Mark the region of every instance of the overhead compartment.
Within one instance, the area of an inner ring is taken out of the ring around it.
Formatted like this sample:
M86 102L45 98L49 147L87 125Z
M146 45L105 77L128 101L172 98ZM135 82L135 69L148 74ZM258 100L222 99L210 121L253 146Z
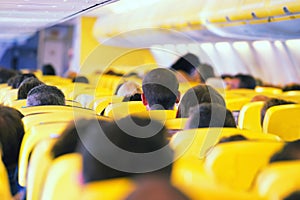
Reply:
M124 10L116 14L107 15L98 19L94 27L93 33L99 42L115 46L138 47L148 47L152 45L203 42L209 41L211 42L241 40L250 40L265 39L282 40L300 38L300 0L290 0L286 1L280 0L228 0L224 1L214 0L188 0L184 1L178 0L165 0L163 1L156 1L129 11ZM119 6L117 2L113 6ZM127 1L123 0L123 4ZM100 8L99 13L102 13Z

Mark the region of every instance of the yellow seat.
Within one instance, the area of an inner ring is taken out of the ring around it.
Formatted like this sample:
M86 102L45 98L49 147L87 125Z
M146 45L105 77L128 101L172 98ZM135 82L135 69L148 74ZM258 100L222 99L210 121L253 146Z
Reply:
M16 109L19 110L23 107L26 107L26 99L21 99L23 100L15 100L8 103L10 104L7 104L7 105Z
M25 132L21 145L19 159L19 184L22 186L26 186L27 178L27 173L28 163L30 155L36 144L44 139L50 138L52 137L56 137L63 132L69 123L70 122L59 122L57 123L49 123L41 124L33 126L26 132Z
M256 132L234 128L200 128L198 129L193 129L180 131L175 134L171 139L170 144L175 151L176 158L183 156L184 157L189 157L191 156L198 159L203 159L209 149L213 146L218 143L221 138L226 137L233 135L240 134L244 136L249 139L257 140L276 141L280 141L280 137L270 134L258 133Z
M113 178L115 179L111 179L103 181L98 181L86 184L83 188L80 200L91 200L106 199L113 200L124 199L135 189L135 185L132 180L125 178Z
M160 121L164 123L168 120L171 119L175 119L177 112L177 110L148 110L150 111L145 110L147 111L136 112L132 113L133 116L144 117L149 118Z
M50 113L45 113L28 115L24 117L23 116L22 122L23 120L24 128L25 132L34 125L52 122L68 122L76 119L80 119L84 118L87 119L91 119L96 117L94 114L84 113L79 116L74 115L72 112L66 112L62 114L61 112L54 112Z
M102 112L109 104L120 103L123 101L124 97L122 96L113 95L111 96L96 97L90 104L89 107L96 111L97 114L101 114Z
M231 111L237 111L241 110L244 105L250 102L251 99L249 98L242 97L238 98L235 98L225 99L226 107L228 109Z
M275 95L279 95L282 94L282 90L278 88L268 87L257 86L255 89L256 92L262 94L264 94L269 95L267 94L273 95L271 94Z
M204 162L204 166L205 170L210 176L214 178L217 183L235 190L245 191L249 189L254 180L255 176L260 169L268 164L269 160L272 155L283 147L284 143L282 142L269 142L247 141L240 141L238 142L231 142L219 144L213 147L209 152Z
M31 114L44 113L59 112L63 113L70 112L74 113L74 115L79 116L82 114L95 114L95 112L93 110L81 108L79 107L66 106L56 105L43 105L41 106L37 106L23 107L18 110L25 116Z
M292 101L298 103L300 103L300 91L287 91L289 92L285 92L279 97L281 98L288 101Z
M78 102L74 100L65 100L65 105L67 106L78 107L82 107L81 103Z
M167 119L165 123L165 127L166 125L167 129L172 130L183 130L185 127L186 123L188 119L189 118L176 118L174 119L170 118L172 119Z
M275 16L288 14L285 12L295 13L299 13L300 11L300 4L298 0L282 1L278 1L272 0L274 1L269 1L268 8L268 10L270 14L270 16ZM286 8L286 12L285 10Z
M7 173L5 166L2 161L2 159L0 159L0 187L1 185L0 190L0 199L7 200L8 200L12 199L10 189L9 181ZM1 156L1 152L0 150L0 154Z
M119 103L111 104L107 106L104 112L104 116L107 116L115 119L119 119L127 116L127 115L139 112L146 111L146 108L141 101L131 101L127 102L123 102Z
M9 86L1 88L0 93L0 103L3 103L4 101L5 96L8 92L8 91L12 90L11 86Z
M289 105L285 105L275 106L268 109L265 115L265 117L263 123L263 132L266 132L271 133L277 135L286 141L291 141L295 140L300 139L300 116L299 118L300 110L300 105L298 104L291 104Z
M8 91L7 92L4 98L3 99L3 103L4 105L8 105L11 104L12 101L17 100L18 94L18 89L12 89Z
M292 192L300 190L300 170L299 172L300 165L300 161L286 161L282 162L273 163L265 167L258 175L254 185L253 191L259 194L259 196L263 197L267 199L282 199L292 193Z
M51 153L51 150L56 140L57 139L50 138L52 139L46 139L38 143L36 147L34 149L31 155L30 162L28 170L26 195L27 199L34 200L39 200L41 197L42 192L48 170L53 160Z
M241 110L240 111L238 119L238 126L240 129L244 129L253 131L260 132L262 131L261 122L261 110L264 104L264 102L252 102L243 106Z
M48 171L45 183L43 188L41 200L67 199L73 199L71 200L81 199L80 175L82 170L82 158L80 154L74 153L66 154L54 159Z

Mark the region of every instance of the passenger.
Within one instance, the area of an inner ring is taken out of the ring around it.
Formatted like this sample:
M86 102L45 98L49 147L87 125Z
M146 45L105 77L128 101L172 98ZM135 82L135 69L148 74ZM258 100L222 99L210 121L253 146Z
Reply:
M87 83L88 85L89 81L85 76L77 76L72 79L73 84L75 82L83 83Z
M56 75L56 73L55 69L52 64L46 64L42 66L42 74L45 75Z
M123 102L126 101L141 101L141 96L142 92L141 87L140 85L133 81L127 81L123 83L117 91L117 95L120 96L124 96Z
M263 125L263 120L264 122L265 115L268 109L274 106L283 105L291 104L295 104L295 102L288 101L280 99L274 98L270 98L272 99L267 100L264 105L262 109L261 110L261 125Z
M227 82L228 84L228 89L237 89L241 88L250 89L255 89L256 86L256 82L255 78L250 75L238 74L233 77L232 78L231 80Z
M203 63L199 65L197 69L200 74L201 82L204 83L210 78L214 78L216 77L214 71L213 67L211 65L204 63Z
M90 123L80 132L81 142L79 143L78 150L83 155L83 165L82 180L84 184L90 183L96 181L125 177L132 178L155 178L155 177L169 181L172 168L173 152L169 146L166 137L168 133L166 128L160 123L152 119L129 116L116 122L111 122L104 124L100 127L98 122L95 120L90 120ZM147 153L152 153L161 149L164 148L164 150L159 152L156 157L152 157L151 159L143 159ZM120 157L120 152L115 149L122 149L124 155ZM132 156L133 153L137 156ZM110 162L115 164L110 165Z
M200 67L200 62L199 58L195 55L191 53L189 53L179 58L170 68L176 71L177 73L177 77L180 83L181 82L188 82L186 81L200 82L201 80L200 74L198 70L199 65Z
M235 134L237 135L227 136L229 137L224 137L220 139L219 143L224 143L228 142L241 141L248 140L246 137L240 134Z
M13 70L8 69L1 67L0 68L0 84L5 83L7 83L10 78L16 76L17 74L17 72Z
M180 118L185 118L189 117L189 114L190 108L202 103L217 103L223 106L225 106L225 102L222 96L213 88L211 86L202 84L189 89L184 95L181 100L178 107L177 117Z
M231 127L236 128L236 126L234 118L231 112L223 106L219 104L213 103L203 103L201 104L196 106L190 109L190 116L188 120L185 128L188 129L198 128L219 127Z
M296 140L296 141L286 143L282 149L278 152L273 155L270 160L270 163L282 161L300 160L300 140Z
M65 97L61 90L54 86L42 85L38 85L40 86L35 87L29 91L28 95L27 96L27 103L26 101L27 106L31 106L50 105L65 105Z
M85 128L90 124L90 121L85 119L80 119L82 120L76 121L77 122L71 121L70 123L60 136L57 139L57 140L52 148L51 153L54 159L65 154L72 153L76 152L76 148L80 140L78 133L85 134L85 132L81 130ZM99 120L98 119L99 124L103 124L106 122Z
M10 81L9 85L14 89L15 89L19 88L20 84L26 79L32 77L37 78L34 74L30 73L25 73L27 74L20 74L13 77L8 80L9 83Z
M20 86L18 90L18 95L17 99L19 100L22 99L26 99L27 97L28 92L33 88L40 85L45 84L37 79L38 78L31 77L26 79L20 84Z
M179 86L178 81L174 73L170 70L162 68L158 68L153 70L152 70L146 74L143 80L142 87L143 92L141 97L144 105L147 106L147 110L173 110L175 103L178 103L180 98L180 94L178 90Z
M22 139L24 135L24 129L23 125L22 120L23 115L18 111L13 108L8 107L0 105L0 142L2 146L2 160L7 170L9 178L10 188L12 195L16 195L21 189L18 183L18 161L20 148Z
M295 91L300 90L300 84L292 83L294 84L289 84L282 88L283 93L284 92L291 91Z

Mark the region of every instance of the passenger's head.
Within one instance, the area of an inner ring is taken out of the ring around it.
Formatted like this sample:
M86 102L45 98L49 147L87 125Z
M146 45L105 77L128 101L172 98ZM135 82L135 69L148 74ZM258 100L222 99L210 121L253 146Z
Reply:
M85 83L89 83L89 80L84 76L77 76L73 78L72 81L73 82Z
M124 100L122 101L137 101L141 100L141 92L142 94L141 86L135 82L133 81L127 81L123 83L118 90L117 93L118 96L124 96Z
M22 99L26 99L27 97L28 92L33 88L40 85L45 84L37 79L38 78L31 77L26 79L20 84L20 86L18 90L18 95L17 99L19 100Z
M184 72L190 76L194 76L192 75L197 72L197 69L200 64L200 62L199 58L195 55L191 53L189 53L179 58L171 67L171 69L176 70L180 70Z
M289 91L295 91L300 90L300 84L292 83L293 84L289 84L284 87L283 87L282 91L286 92Z
M233 135L226 137L224 137L220 139L219 143L224 143L228 142L241 141L248 140L246 137L240 134L235 134L237 135Z
M81 136L86 133L82 130L85 130L88 125L89 125L90 121L85 119L80 119L75 122L71 121L67 127L63 132L57 139L51 151L53 158L56 158L65 154L72 153L76 152L76 148L80 142L80 138L78 134L79 133L81 133ZM103 121L99 120L99 123L106 123Z
M2 146L2 160L6 167L14 167L17 165L18 161L20 148L22 139L24 134L24 130L22 120L23 115L18 111L16 109L0 105L0 142Z
M10 78L15 76L16 74L17 76L17 72L13 70L8 69L0 67L0 83L7 83Z
M32 77L36 78L37 77L33 74L31 73L27 73L25 74L20 74L13 77L9 80L10 84L10 87L11 85L13 89L15 89L19 88L20 84L26 79Z
M208 85L200 84L202 85L199 85L189 89L183 96L180 102L178 109L177 117L181 118L185 118L189 117L189 114L190 108L202 103L217 103L221 105L225 106L225 102L223 98L215 89Z
M300 190L299 190L297 191L296 191L290 194L286 197L282 200L299 200L300 198Z
M261 110L261 125L263 125L263 120L264 122L265 115L268 109L274 106L285 105L290 104L294 104L294 102L284 100L275 98L272 98L266 101L265 102L263 108Z
M81 136L81 142L78 148L83 157L83 182L87 183L100 180L104 180L113 178L142 176L146 176L150 175L169 178L172 164L164 161L173 159L173 152L169 147L166 138L167 130L161 123L148 119L129 116L118 121L114 122L106 123L100 126L96 120L90 120L90 123L82 130L85 135ZM153 153L164 148L164 150L157 153L156 156L147 157L147 153ZM165 165L160 165L161 163L165 163Z
M272 162L285 161L300 160L300 140L296 140L296 141L286 143L284 147L278 152L273 155L270 160L271 164Z
M30 90L27 96L27 106L31 106L50 105L65 105L65 97L61 90L54 86L43 85L39 85Z
M205 83L207 80L207 79L215 77L215 75L213 67L211 65L207 64L203 63L205 64L200 64L197 69L199 71L201 79L202 80L200 81Z
M42 66L42 74L45 75L56 75L55 69L54 68L52 64L46 64Z
M187 130L188 129L198 128L219 127L236 127L235 121L233 116L232 113L223 106L219 104L209 103L203 103L201 104L196 106L190 109L190 116L186 125Z
M179 86L178 80L173 72L167 69L162 68L158 68L151 71L146 74L143 80L142 87L143 91L142 98L143 102L149 109L154 110L172 110L175 104L178 100L180 95L178 90Z
M256 86L256 82L255 78L250 75L238 74L237 74L228 82L229 84L229 88L232 89L244 88L247 89L254 89Z

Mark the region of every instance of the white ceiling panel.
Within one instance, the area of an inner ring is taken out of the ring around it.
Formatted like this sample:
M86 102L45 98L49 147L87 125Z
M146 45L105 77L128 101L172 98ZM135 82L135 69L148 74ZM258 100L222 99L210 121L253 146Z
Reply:
M95 8L100 7L119 0L0 0L0 42L8 43L20 37L24 38L24 35L29 35L33 34L37 31L45 28L62 22L84 13Z

